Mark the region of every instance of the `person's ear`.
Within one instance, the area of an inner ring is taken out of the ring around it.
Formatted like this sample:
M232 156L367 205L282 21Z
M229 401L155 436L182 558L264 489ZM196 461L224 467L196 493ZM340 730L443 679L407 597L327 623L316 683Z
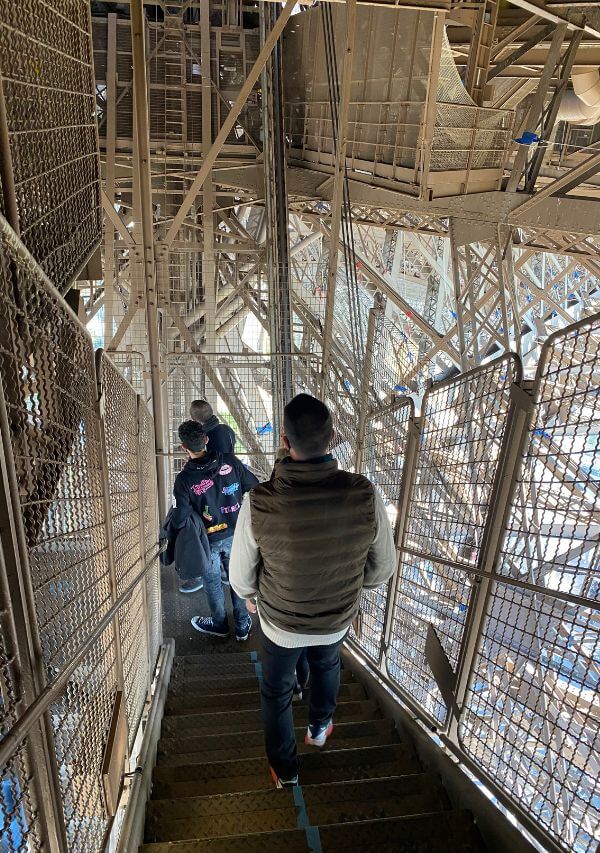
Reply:
M282 443L285 448L289 450L291 446L289 440L285 434L282 434Z

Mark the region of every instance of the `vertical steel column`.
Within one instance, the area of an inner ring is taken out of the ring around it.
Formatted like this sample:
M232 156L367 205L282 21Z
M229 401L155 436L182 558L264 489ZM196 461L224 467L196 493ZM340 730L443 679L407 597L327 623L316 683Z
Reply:
M469 365L462 307L461 263L455 230L455 225L454 221L451 217L449 220L449 234L451 250L451 255L457 329L458 331L461 367L463 371L468 369Z
M138 517L140 560L140 569L146 564L146 536L144 516L144 486L143 465L140 440L141 430L140 409L143 403L139 393L136 397L137 439L138 448L137 459L138 499ZM148 580L147 575L142 582L143 590L143 611L146 630L147 652L147 692L149 697L153 676L153 667L154 661L151 660L152 636L152 629L150 623L150 611L148 597Z
M106 137L105 192L111 205L114 205L115 192L116 112L117 82L117 15L110 13L107 18L106 101ZM108 347L112 340L116 298L115 283L116 274L114 252L115 248L114 227L111 221L107 219L105 223L104 258L104 347Z
M369 411L369 392L371 384L371 374L377 328L385 313L385 297L378 291L374 296L374 303L369 312L364 362L359 403L359 416L356 445L355 460L355 471L361 473L363 468L364 452L367 419Z
M445 13L437 11L434 15L434 25L429 57L429 75L427 81L427 91L417 148L417 158L415 162L416 178L419 184L419 199L429 199L428 180L435 125L438 107L437 96L438 92L442 45L445 32Z
M356 0L346 0L346 32L338 114L337 143L335 154L333 191L330 209L331 216L329 259L325 314L323 334L322 392L325 395L332 352L333 320L335 305L335 296L337 277L344 184L346 168L347 130L352 81L353 57L356 26Z
M137 165L139 177L139 189L144 261L143 266L146 313L154 421L159 517L163 519L166 513L166 480L164 446L164 422L161 389L161 362L158 320L158 305L154 247L153 218L149 132L148 99L146 72L145 39L143 0L130 0L135 116L137 135Z
M264 172L267 237L268 294L270 347L272 355L273 419L274 442L279 443L283 407L291 399L293 392L292 365L291 354L293 346L289 267L289 235L284 116L283 110L281 41L278 39L262 72L262 92ZM279 15L279 10L275 4L263 3L259 13L261 45L263 46ZM286 354L276 358L277 353Z
M217 352L216 337L216 287L214 241L214 192L211 169L202 186L202 214L203 236L202 267L202 281L204 293L205 317L204 321L205 335L205 350L209 353ZM210 14L210 0L202 0L200 19L201 51L202 134L202 154L205 159L212 146L212 104ZM216 391L211 387L206 389L211 404L216 404Z
M409 422L401 484L397 507L398 511L396 535L397 561L397 569L388 585L386 604L380 651L379 666L384 675L388 676L387 663L387 654L390 644L393 627L396 595L400 578L400 568L407 520L412 493L421 433L420 419L411 418Z
M2 192L6 217L16 235L20 235L18 207L16 197L16 193L8 127L8 120L4 96L3 81L0 66L0 184L2 188Z

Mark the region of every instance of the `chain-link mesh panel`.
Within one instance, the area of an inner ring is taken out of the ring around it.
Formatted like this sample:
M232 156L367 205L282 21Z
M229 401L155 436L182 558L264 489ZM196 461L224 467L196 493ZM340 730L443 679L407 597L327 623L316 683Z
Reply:
M431 158L430 167L432 171L497 168L502 166L504 154L509 138L513 114L511 111L486 109L456 104L438 103L436 109L436 119L431 150Z
M146 376L146 369L144 356L141 352L127 351L116 351L112 352L108 351L106 354L122 375L140 396L145 400L147 399Z
M534 415L497 573L508 580L493 583L460 736L465 751L549 833L568 850L595 851L599 841L600 763L598 759L599 613L600 586L598 581L600 517L598 482L600 474L600 407L598 390L600 315L570 328L553 337L544 348L536 382Z
M271 364L270 357L240 355L216 355L200 357L190 354L170 356L167 361L169 408L171 419L171 464L172 481L187 460L181 450L177 431L180 424L190 418L190 405L193 400L204 399L209 401L220 420L232 427L237 437L235 452L259 477L267 478L270 474L274 458L272 397L271 388Z
M181 449L177 431L180 424L190 418L190 405L193 400L202 399L209 401L220 420L232 427L237 437L235 452L260 478L267 479L271 474L274 458L273 400L272 387L274 360L287 357L282 355L216 354L197 355L189 353L167 357L169 408L171 420L170 439L171 483L186 461ZM303 391L315 392L315 378L320 374L317 356L293 355L291 359L294 389L296 393Z
M424 397L422 429L402 550L387 667L391 678L437 722L445 721L447 710L424 655L428 624L433 625L452 665L456 667L471 595L470 576L455 565L462 564L467 568L477 566L510 405L510 385L519 375L519 369L512 356L506 356L484 367L432 388Z
M410 419L414 411L412 401L405 400L380 413L375 414L369 418L367 424L363 462L363 473L372 481L383 499L392 524L396 529L398 520L397 512L405 460ZM361 600L360 633L358 637L353 628L350 635L361 649L372 659L378 663L380 655L389 585L385 584L377 589L364 591Z
M50 708L59 771L60 791L64 811L69 853L89 853L100 849L108 823L104 806L101 776L99 771L108 734L116 691L114 630L111 624L101 635L72 675L62 696Z
M113 600L108 542L113 544L115 556L115 583L121 594L138 574L157 541L156 486L150 472L154 465L153 424L144 403L140 404L140 427L138 436L138 396L106 356L101 360L105 445L99 417L94 356L91 339L5 221L0 218L0 322L4 331L0 345L0 387L6 411L11 443L4 449L15 475L26 561L35 610L32 631L41 644L43 669L50 682L74 659L91 632L98 629ZM70 676L63 691L47 710L52 740L49 761L57 760L55 769L45 768L51 779L57 777L69 851L87 852L101 849L108 823L100 772L118 685L118 651L113 622L103 629ZM42 849L35 805L35 765L29 761L30 740L22 740L1 772L0 814L6 851ZM120 610L118 619L130 733L134 734L142 714L150 675L146 623L146 584L140 584ZM7 651L4 615L0 646L0 680L3 734L9 731L22 711L13 670L17 659ZM147 587L154 590L152 646L155 659L161 637L157 569L155 565ZM110 499L111 523L104 516L104 497ZM145 554L140 555L141 536L150 538ZM108 475L108 496L103 495L103 481ZM108 463L106 472L102 469L104 449ZM140 481L144 511L140 517ZM37 745L36 760L45 760Z
M122 594L142 568L141 549L142 517L139 471L138 399L134 389L126 382L107 356L103 355L100 362L100 378L104 419L116 578L117 595ZM119 625L121 640L124 682L130 741L134 739L143 708L148 684L148 656L145 614L145 593L143 584L137 587L127 605L119 610Z
M27 0L26 4L0 0L0 54L2 58L2 87L6 110L10 151L21 237L28 248L57 286L61 289L70 282L101 238L100 177L96 123L95 87L90 32L89 3L84 0L71 0L57 8L42 0Z
M38 850L41 844L38 810L35 804L34 780L35 766L30 759L28 739L22 743L6 764L0 768L0 848L7 853L23 850ZM9 628L3 624L0 630L0 737L4 738L17 720L19 704L22 702L18 674L15 670L18 664L14 649L9 648Z
M81 642L82 632L89 631L100 621L110 604L110 587L102 504L99 433L95 406L96 392L93 352L89 336L46 281L35 263L16 251L16 246L3 230L0 263L0 324L4 332L0 343L0 376L12 437L12 450L17 478L44 662L50 674L60 670Z
M3 223L0 251L0 322L4 332L0 346L0 381L7 411L35 608L36 625L48 678L54 677L71 659L83 640L105 615L111 602L100 472L100 440L96 406L96 383L91 339L33 261ZM114 639L111 626L74 675L63 697L53 707L51 716L67 832L71 850L89 851L98 847L106 826L98 770L114 701Z

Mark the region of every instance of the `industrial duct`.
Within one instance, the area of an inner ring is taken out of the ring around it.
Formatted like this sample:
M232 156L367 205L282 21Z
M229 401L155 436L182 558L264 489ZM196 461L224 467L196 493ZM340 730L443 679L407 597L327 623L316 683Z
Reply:
M572 74L571 79L573 91L565 92L559 110L558 119L578 125L591 126L600 121L600 68Z

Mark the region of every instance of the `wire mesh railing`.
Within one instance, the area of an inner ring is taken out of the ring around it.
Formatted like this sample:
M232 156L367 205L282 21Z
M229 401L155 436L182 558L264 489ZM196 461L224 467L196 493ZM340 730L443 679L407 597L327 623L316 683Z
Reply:
M188 459L180 447L178 428L181 423L190 418L190 406L193 400L204 399L211 404L216 415L233 429L236 435L235 453L260 478L268 479L271 473L277 448L273 417L272 380L277 363L284 359L290 359L292 364L292 379L294 394L303 391L316 393L320 376L320 358L314 354L304 353L265 355L244 352L236 353L181 353L169 355L166 360L167 386L168 391L170 484Z
M53 4L39 0L27 0L26 5L3 0L0 4L0 53L2 57L2 75L0 79L0 141L6 166L3 188L4 214L59 290L64 291L100 242L102 231L100 192L100 169L96 120L96 100L91 37L90 4L84 0L71 0L67 3Z
M455 755L547 849L587 852L597 848L599 819L598 707L600 623L599 538L600 413L598 401L600 314L554 333L544 345L534 384L523 381L519 358L510 354L427 389L417 416L408 400L370 406L361 469L381 492L397 527L398 572L388 587L366 593L349 641L365 662L429 729L433 728ZM353 388L332 375L328 399L342 425L357 395ZM374 360L369 381L375 387L382 365ZM337 453L342 465L357 458L352 445L346 455ZM336 379L341 390L330 392Z
M100 358L97 372L91 338L4 219L0 217L0 314L3 332L0 342L0 425L4 447L1 455L0 668L2 739L0 818L2 842L6 851L66 849L83 853L101 849L115 813L116 800L149 691L161 637L157 557L156 483L152 420L145 404L106 357ZM123 739L112 739L113 724L119 719L120 695L124 695ZM116 768L118 787L111 788L110 778Z

